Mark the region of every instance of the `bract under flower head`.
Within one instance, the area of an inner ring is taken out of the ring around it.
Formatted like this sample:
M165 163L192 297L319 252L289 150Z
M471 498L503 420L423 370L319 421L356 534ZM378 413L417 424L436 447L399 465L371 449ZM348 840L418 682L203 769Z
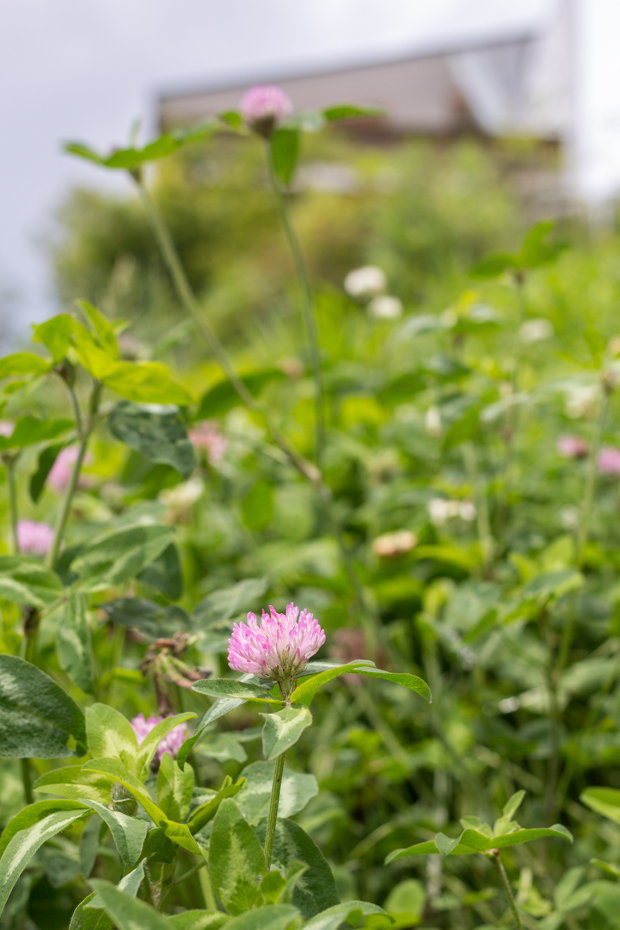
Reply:
M250 88L244 93L240 103L240 111L247 124L258 133L267 137L271 135L278 124L282 122L293 110L292 103L284 91L274 85L258 85Z
M298 607L291 603L287 606L285 615L277 612L270 605L270 616L263 609L260 627L254 613L248 613L247 624L242 622L234 625L229 644L228 660L231 668L237 671L253 674L265 679L282 680L294 678L302 672L310 657L314 655L325 642L326 636L316 619L305 609L300 613Z

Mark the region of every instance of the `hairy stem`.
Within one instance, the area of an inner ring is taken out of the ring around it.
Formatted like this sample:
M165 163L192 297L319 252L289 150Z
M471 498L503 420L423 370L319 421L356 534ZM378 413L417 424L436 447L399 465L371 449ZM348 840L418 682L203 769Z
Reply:
M266 143L266 152L271 186L282 223L293 258L302 293L302 311L316 391L316 420L315 453L317 465L321 467L325 438L324 405L324 391L321 366L321 360L315 304L310 281L302 250L293 226L285 197L275 174L270 146Z
M276 828L279 803L283 774L285 753L282 753L276 760L271 795L270 805L268 814L264 853L265 851L266 870L270 871Z
M88 442L95 425L102 387L101 382L95 381L91 394L88 420L82 427L80 443L76 459L57 520L54 539L48 555L48 566L53 567L58 557L61 548L73 498L78 484L80 473L87 450Z
M501 859L499 849L495 849L492 853L492 857L502 885L506 894L514 919L517 930L523 930L523 926L520 918L510 883Z

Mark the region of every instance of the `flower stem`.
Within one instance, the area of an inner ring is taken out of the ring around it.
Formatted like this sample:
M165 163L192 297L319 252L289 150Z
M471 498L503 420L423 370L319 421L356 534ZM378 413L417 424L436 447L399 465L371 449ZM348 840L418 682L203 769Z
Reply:
M32 804L34 800L32 788L32 778L29 758L21 758L20 763L21 771L25 802L28 805Z
M285 753L282 753L276 760L267 825L265 843L265 851L266 870L270 871L275 836L280 794L283 776Z
M492 850L492 857L500 879L509 902L510 907L518 930L523 930L523 926L520 918L511 886L501 859L499 849Z
M278 210L293 258L302 293L302 310L316 390L316 420L315 455L317 466L321 467L325 438L324 405L324 391L321 366L321 357L314 299L311 285L302 250L293 226L285 197L274 171L271 149L267 142L266 152L270 182Z
M49 566L53 567L58 557L63 540L65 530L72 502L78 483L81 469L86 453L89 439L95 425L102 387L101 382L95 381L93 387L90 400L88 421L82 426L81 439L77 456L65 494L57 521L54 539L48 555L47 562Z
M18 514L17 499L15 481L15 457L11 455L7 455L5 459L7 470L7 479L9 499L10 519L14 554L19 554L19 548L17 532Z

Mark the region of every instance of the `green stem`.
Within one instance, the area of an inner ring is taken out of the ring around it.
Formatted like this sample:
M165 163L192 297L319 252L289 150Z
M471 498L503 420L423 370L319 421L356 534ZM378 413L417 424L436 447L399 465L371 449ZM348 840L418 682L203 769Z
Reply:
M282 753L276 760L271 796L270 806L268 814L266 835L265 842L265 851L266 871L270 871L276 828L280 794L283 776L285 753Z
M101 382L95 381L92 391L89 408L89 419L82 429L81 439L77 456L57 521L54 539L48 555L48 566L53 567L58 557L63 540L65 530L73 498L78 484L80 473L86 453L89 439L95 425L102 387Z
M191 868L185 872L178 878L171 882L171 886L175 886L181 883L207 865L207 860L203 860Z
M500 880L505 892L518 930L523 930L523 926L519 915L514 896L505 869L501 860L499 849L495 849L492 854L493 860L497 870Z
M270 182L278 210L293 258L302 293L302 310L316 390L316 422L315 455L318 466L321 467L325 438L324 405L324 390L321 365L321 358L315 304L309 277L301 247L293 226L285 197L274 171L271 149L267 142L266 151Z
M485 492L481 485L480 474L476 453L473 443L465 442L462 446L462 453L469 480L472 485L476 509L476 523L482 554L484 570L488 570L492 563L494 552L494 541L491 529L487 497Z
M8 454L5 460L7 469L7 477L11 528L13 543L14 554L19 554L19 548L17 530L18 516L18 512L14 470L15 464L15 457Z
M21 771L25 802L28 805L32 804L34 800L32 788L32 779L30 765L30 759L26 758L21 758L20 763Z
M199 871L199 876L201 888L204 896L206 906L209 911L217 911L218 908L212 885L208 868L207 869Z

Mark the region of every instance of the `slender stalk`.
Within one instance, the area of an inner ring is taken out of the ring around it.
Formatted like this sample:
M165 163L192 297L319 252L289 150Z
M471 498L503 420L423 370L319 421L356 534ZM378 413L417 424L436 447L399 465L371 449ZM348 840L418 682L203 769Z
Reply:
M19 554L19 548L17 531L18 513L15 479L15 457L12 455L6 455L5 462L7 469L7 479L9 499L10 520L14 554Z
M47 563L50 567L54 565L58 557L63 540L65 530L73 498L78 484L80 473L87 450L88 442L96 422L96 418L102 387L100 382L96 381L93 386L89 408L89 417L87 423L83 426L78 453L65 494L57 521L54 539L48 555Z
M283 776L285 753L282 753L276 760L267 824L264 853L265 851L266 870L270 871L276 828L280 794Z
M198 874L199 876L201 888L204 896L206 906L209 911L217 911L218 909L217 903L213 889L208 868L204 870L200 870Z
M32 778L29 758L21 758L20 763L21 771L25 802L28 805L32 804L34 800L32 786Z
M523 930L523 926L520 918L510 883L501 859L499 849L495 849L492 853L492 857L502 885L506 894L514 919L517 930Z
M177 885L181 883L186 879L193 875L201 869L207 866L207 860L202 860L173 881L171 883L171 887Z
M487 497L485 492L481 485L480 474L476 453L473 443L465 442L462 446L462 453L468 476L473 488L476 510L476 522L485 571L489 569L493 561L494 547L494 541L491 529Z
M316 417L315 458L320 469L323 454L325 438L324 405L324 391L321 366L321 358L315 304L310 281L302 250L293 226L285 197L274 171L271 149L268 142L265 147L270 181L277 207L293 258L302 293L302 310L316 390Z

